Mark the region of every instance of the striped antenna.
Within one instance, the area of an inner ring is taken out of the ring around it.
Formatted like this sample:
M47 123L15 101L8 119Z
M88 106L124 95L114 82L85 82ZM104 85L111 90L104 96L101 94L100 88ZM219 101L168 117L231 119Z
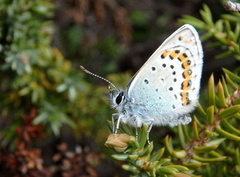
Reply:
M108 83L114 88L117 90L118 90L114 84L108 80L98 75L93 73L86 69L81 65L80 66L81 70L88 74L89 74L103 80Z

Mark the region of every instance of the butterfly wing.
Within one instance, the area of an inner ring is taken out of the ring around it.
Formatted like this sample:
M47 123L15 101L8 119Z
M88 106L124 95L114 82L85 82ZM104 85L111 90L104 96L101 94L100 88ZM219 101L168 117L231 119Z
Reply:
M127 96L135 102L143 107L143 115L154 119L153 124L174 126L180 124L182 124L181 121L177 122L180 117L190 112L195 108L197 104L200 86L200 82L202 70L203 56L202 46L197 31L190 25L186 24L173 33L169 38L165 40L161 46L156 50L130 81L126 88Z

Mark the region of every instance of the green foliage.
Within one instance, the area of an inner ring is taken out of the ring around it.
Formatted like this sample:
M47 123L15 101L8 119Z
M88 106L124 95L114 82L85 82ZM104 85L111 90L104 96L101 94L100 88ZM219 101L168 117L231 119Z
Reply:
M185 176L207 176L211 177L216 176L240 176L240 158L239 154L240 140L240 111L240 77L226 69L223 69L224 75L216 85L213 75L209 78L206 102L203 106L199 104L196 115L193 115L193 122L189 125L179 126L173 129L178 136L174 139L168 135L164 138L164 147L153 152L153 141L149 145L146 141L147 127L139 128L139 138L134 140L135 135L127 125L121 124L121 132L126 133L130 135L130 139L127 145L123 144L124 146L123 151L116 151L120 153L112 155L114 159L126 162L122 166L123 169L131 172L133 176ZM230 55L239 59L239 14L222 15L222 18L215 23L212 20L210 9L205 4L201 12L203 21L190 16L186 16L179 22L192 24L197 28L206 31L202 36L203 41L213 37L216 41L209 46L213 47L219 46L226 50L225 52L217 56L222 58ZM117 135L112 144L110 138L106 143L107 147L115 148L122 144L122 140Z
M186 24L185 23L191 24L197 28L197 29L205 31L205 32L206 33L201 36L201 40L204 41L208 39L213 38L215 39L215 42L213 42L208 46L211 47L219 47L223 48L226 52L221 53L216 56L216 58L223 58L229 56L233 56L240 61L239 34L240 36L240 14L238 13L226 14L222 14L220 19L215 22L213 20L211 12L208 6L203 4L203 8L200 12L202 19L202 20L196 18L188 15L185 15L183 19L182 19L178 21L182 24Z
M129 137L128 141L125 140L128 139L124 136L122 136L127 134L114 134L110 135L106 143L106 146L113 148L118 152L124 152L121 154L115 154L111 156L116 160L129 162L127 164L123 164L122 167L124 170L132 172L133 175L137 177L144 176L154 176L152 177L158 176L173 175L189 169L181 165L176 165L171 163L171 159L162 157L165 151L165 148L162 148L154 152L153 151L154 147L153 142L147 144L147 126L144 125L142 128L138 129L138 136L136 140L135 135L130 127L122 124L120 131L123 132L127 132Z
M0 76L1 80L0 93L0 111L1 123L5 122L10 125L0 130L0 142L2 146L9 146L13 148L15 147L16 128L23 124L21 117L29 112L33 108L37 108L37 115L33 122L36 124L40 124L44 125L46 132L56 135L60 135L63 125L69 126L79 138L83 135L92 135L91 132L95 131L95 122L104 127L107 121L92 113L101 110L102 116L105 116L109 110L108 105L104 99L99 99L107 89L99 87L95 89L92 88L83 81L83 74L79 69L75 70L71 62L65 59L59 50L51 47L53 29L53 25L51 21L54 9L51 1L41 0L36 1L14 0L0 0L1 7L0 8L0 37L1 41L0 46ZM108 130L103 128L93 136L101 142ZM92 94L91 89L96 91ZM88 116L88 119L83 118Z
M145 127L139 129L139 139L130 141L124 153L112 155L114 159L128 162L121 167L126 170L132 172L134 176L166 176L177 175L177 173L183 173L192 176L196 175L211 176L234 176L240 175L239 152L240 133L239 129L240 107L239 101L240 97L240 77L225 69L224 68L225 78L217 83L217 88L214 87L215 83L212 75L209 80L208 95L214 94L214 97L208 97L209 103L208 107L204 108L199 105L202 109L198 116L194 116L194 119L191 125L177 126L176 133L179 139L173 139L167 135L164 140L165 147L162 148L153 153L153 141L149 144L146 142L147 128ZM132 130L132 129L122 123L120 131L128 134L133 138L135 135ZM165 151L167 157L163 158L162 156Z
M145 40L150 36L149 33L149 22L150 24L149 18L147 13L142 11L136 10L137 11L133 11L130 15L130 19L132 24L135 29L133 34L132 37L134 41L141 41Z

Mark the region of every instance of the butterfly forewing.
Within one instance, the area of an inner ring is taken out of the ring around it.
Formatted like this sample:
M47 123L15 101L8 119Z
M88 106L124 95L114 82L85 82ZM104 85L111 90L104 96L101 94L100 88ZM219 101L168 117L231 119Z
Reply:
M135 75L126 87L127 95L130 99L134 100L134 102L143 106L146 113L151 117L157 118L161 119L161 115L183 115L192 111L197 103L200 86L201 70L202 72L203 55L201 43L197 31L190 25L184 25L175 32L167 39L164 42L153 54Z

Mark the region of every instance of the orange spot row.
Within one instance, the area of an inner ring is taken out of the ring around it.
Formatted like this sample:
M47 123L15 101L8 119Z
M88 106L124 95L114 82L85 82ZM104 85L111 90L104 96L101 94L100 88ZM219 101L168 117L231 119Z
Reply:
M185 40L183 41L184 38L183 36L179 36L178 40L181 41L182 41L185 43L189 43L187 44L191 43L191 40Z
M161 58L163 59L170 55L171 51L166 51L162 53Z
M181 92L182 101L182 105L185 106L189 104L190 104L189 95L189 93L187 92Z
M192 70L190 69L185 69L183 73L182 72L183 78L187 79L191 79Z
M191 66L191 62L192 61L188 60L188 58L182 62L182 67L185 69L189 68Z
M189 58L188 57L186 53L180 53L180 50L174 50L170 51L166 51L162 53L161 58L163 59L167 57L168 55L172 60L174 59L178 59L181 63L182 61L182 67L185 69L191 65L191 61L187 59Z
M186 91L191 90L192 82L190 79L187 79L183 81L181 85L181 89L184 91Z
M178 50L174 50L176 51L172 51L170 55L170 58L173 59L177 58L180 54L179 55L180 51Z

